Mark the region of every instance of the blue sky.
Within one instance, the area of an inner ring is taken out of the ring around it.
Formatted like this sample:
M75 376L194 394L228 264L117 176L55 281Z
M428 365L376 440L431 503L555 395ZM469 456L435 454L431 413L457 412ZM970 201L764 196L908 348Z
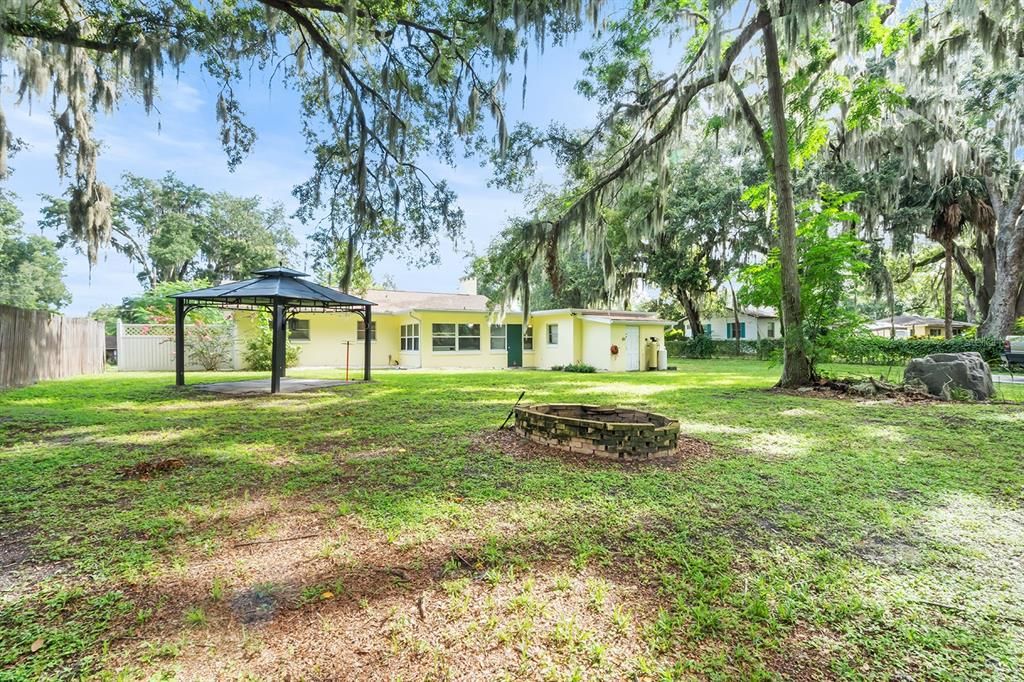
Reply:
M278 82L269 86L263 74L255 73L246 89L237 91L259 135L254 152L232 173L220 146L214 111L218 88L197 69L187 67L176 80L171 73L161 81L158 109L147 116L138 102L125 100L111 116L98 116L96 136L103 144L99 166L102 180L115 186L125 171L155 178L172 169L181 179L212 191L224 191L283 203L290 215L297 206L290 190L308 176L311 165L300 132L298 98ZM487 187L490 169L480 167L480 158L459 159L455 169L436 163L437 176L449 180L466 215L467 229L462 244L443 243L439 265L418 270L394 259L386 259L373 269L377 278L390 277L399 288L453 291L466 265L466 251L482 251L511 215L522 213L523 196ZM521 68L514 69L506 105L510 130L518 120L542 125L556 119L576 128L594 123L597 107L575 93L574 85L583 69L578 56L589 40L582 37L561 47L548 47L543 56L532 47L527 71L528 89L525 107L520 96ZM14 172L5 184L17 194L28 231L36 229L41 194L60 195L65 188L57 176L54 158L56 139L47 101L16 105L11 80L5 77L1 94L9 128L29 146L12 159ZM64 313L82 315L104 303L113 303L141 290L131 264L112 250L105 251L91 272L85 257L68 250L63 254L67 262L66 282L74 298ZM297 266L303 266L301 253L307 229L296 220L291 223L300 243ZM559 177L556 167L542 162L540 177L553 182Z

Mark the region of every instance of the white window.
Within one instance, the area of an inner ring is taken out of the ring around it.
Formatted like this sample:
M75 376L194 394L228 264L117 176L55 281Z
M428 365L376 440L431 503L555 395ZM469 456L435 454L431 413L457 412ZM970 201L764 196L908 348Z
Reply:
M559 324L546 324L547 341L548 345L558 345L558 338Z
M523 351L531 351L534 349L533 342L533 331L532 326L527 326L524 331L523 340Z
M432 324L432 348L434 352L464 351L479 351L481 347L480 330L480 324Z
M365 340L365 322L360 319L357 323L357 340ZM376 329L376 322L372 320L370 330L370 341L377 341Z
M411 324L401 325L400 332L400 351L419 351L419 324Z
M292 340L310 340L310 321L292 318L288 322L289 338Z
M506 332L506 325L492 325L490 327L490 349L493 351L501 351L505 350L507 345Z
M469 350L474 350L479 351L481 347L480 328L480 324L458 324L458 350L462 351Z

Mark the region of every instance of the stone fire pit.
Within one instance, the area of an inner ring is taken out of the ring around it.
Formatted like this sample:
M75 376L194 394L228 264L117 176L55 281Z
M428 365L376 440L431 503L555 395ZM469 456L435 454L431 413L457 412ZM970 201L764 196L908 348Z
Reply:
M659 414L625 408L572 404L546 404L515 407L515 428L517 433L531 441L581 454L626 460L643 459L670 454L676 450L679 431L679 422Z

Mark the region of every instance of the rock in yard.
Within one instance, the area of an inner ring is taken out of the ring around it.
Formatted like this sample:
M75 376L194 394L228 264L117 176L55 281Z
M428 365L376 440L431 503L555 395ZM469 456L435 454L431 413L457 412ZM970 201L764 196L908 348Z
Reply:
M952 399L957 388L970 392L976 400L990 399L995 392L990 369L979 353L973 352L963 353L940 353L912 359L905 369L904 379L907 384L924 386L930 394L946 400Z

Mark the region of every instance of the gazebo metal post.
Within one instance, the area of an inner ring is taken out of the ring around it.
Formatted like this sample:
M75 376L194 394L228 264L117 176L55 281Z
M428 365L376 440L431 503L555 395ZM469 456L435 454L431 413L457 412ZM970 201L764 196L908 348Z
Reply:
M372 326L372 317L371 306L364 306L364 381L370 382L371 378L371 348Z
M280 381L285 360L285 322L284 305L275 302L272 309L272 320L273 330L272 334L271 393L278 393L280 389Z
M175 299L175 368L176 376L175 380L176 386L185 386L185 349L184 326L184 318L186 313L185 302L183 299Z

